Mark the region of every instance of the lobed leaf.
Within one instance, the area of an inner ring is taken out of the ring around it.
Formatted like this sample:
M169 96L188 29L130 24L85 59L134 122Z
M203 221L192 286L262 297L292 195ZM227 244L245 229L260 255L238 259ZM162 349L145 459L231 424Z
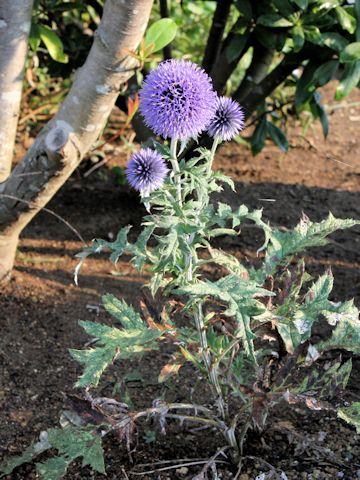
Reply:
M360 434L360 402L354 402L348 407L343 407L339 409L337 413L338 417L342 419L348 423L354 426L355 426L357 433Z

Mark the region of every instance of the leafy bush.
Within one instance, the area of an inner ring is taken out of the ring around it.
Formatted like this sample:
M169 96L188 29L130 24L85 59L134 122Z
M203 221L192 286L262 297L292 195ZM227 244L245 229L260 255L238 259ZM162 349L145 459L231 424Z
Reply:
M314 410L329 410L358 428L360 420L359 403L341 404L339 393L345 389L351 372L351 359L343 360L341 352L360 353L360 313L351 301L336 303L330 300L334 277L329 269L314 281L306 271L304 260L299 256L306 248L325 246L327 236L338 230L360 224L359 220L337 219L331 215L321 222L313 223L304 215L294 230L286 232L272 228L263 221L261 210L250 211L244 204L234 211L228 204L212 202L212 193L222 191L224 184L234 189L232 179L211 169L216 147L226 134L234 136L241 127L241 110L236 104L216 101L216 110L211 110L212 120L209 129L214 137L212 150L198 148L196 157L189 160L179 159L179 138L191 129L205 130L204 107L213 109L214 91L204 89L205 73L188 63L171 62L161 66L148 77L142 96L141 112L157 130L173 129L173 136L169 146L155 142L135 154L128 166L127 175L133 186L139 190L148 213L144 218L142 231L134 243L128 240L130 225L122 228L113 242L98 239L78 255L82 263L88 256L105 250L111 252L111 260L116 263L121 254L130 255L136 269L148 268L152 275L148 286L161 310L150 304L142 313L112 295L103 296L103 306L114 318L115 326L86 320L79 323L92 339L87 347L70 351L72 357L83 365L83 372L75 386L85 391L83 397L68 396L69 410L62 415L62 427L43 432L40 441L2 467L4 475L22 463L51 448L57 449L58 456L37 464L37 471L46 480L62 478L72 460L82 457L84 464L101 473L105 472L101 438L113 431L130 448L134 427L149 417L157 418L160 431L165 431L167 421L187 422L215 427L227 441L235 464L241 459L243 444L249 429L265 429L269 411L280 403L303 405ZM212 396L209 408L189 402L171 403L159 398L149 399L149 408L139 409L128 404L125 398L117 399L97 396L96 391L108 366L159 349L161 344L173 350L172 360L159 370L159 383L167 382L186 363L192 364L195 376L200 373ZM224 235L238 235L242 226L251 221L265 234L256 265L245 265L234 256L213 247L213 240ZM317 325L327 325L326 334L320 339L313 336ZM160 188L163 179L165 160L171 165L170 173ZM159 95L163 100L146 104L147 98ZM168 115L168 123L159 123L162 114ZM187 98L189 88L193 96Z

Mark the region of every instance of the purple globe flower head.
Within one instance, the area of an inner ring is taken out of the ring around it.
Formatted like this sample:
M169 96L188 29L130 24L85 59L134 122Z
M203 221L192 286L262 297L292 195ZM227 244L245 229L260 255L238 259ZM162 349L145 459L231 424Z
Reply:
M142 149L133 155L127 165L126 170L126 175L130 185L144 196L146 196L151 192L161 187L166 177L168 169L167 168L164 160L159 153L149 148Z
M197 65L189 61L172 59L163 62L146 77L143 88L140 92L140 110L146 123L156 134L166 138L185 140L191 137L195 137L206 129L215 112L216 97L210 77Z
M230 98L222 96L217 99L216 111L207 130L208 134L213 138L217 137L222 141L228 141L235 137L244 128L245 122L245 115L240 105L235 101Z

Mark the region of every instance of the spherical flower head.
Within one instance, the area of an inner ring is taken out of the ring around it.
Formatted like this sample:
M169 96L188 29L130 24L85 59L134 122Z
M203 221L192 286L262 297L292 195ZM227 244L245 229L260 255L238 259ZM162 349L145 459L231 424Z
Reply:
M161 63L145 79L143 88L140 92L140 110L146 123L156 134L166 138L185 140L191 137L195 137L207 128L210 121L214 115L217 97L210 78L203 69L189 61L172 59Z
M133 155L127 165L126 170L126 175L130 185L144 196L146 196L151 192L161 187L166 177L168 169L167 168L164 160L159 153L149 148L142 149Z
M224 97L218 97L217 101L215 114L207 130L209 135L214 138L217 137L222 141L228 141L232 139L244 128L245 122L245 115L240 105L235 101L230 98L222 96Z

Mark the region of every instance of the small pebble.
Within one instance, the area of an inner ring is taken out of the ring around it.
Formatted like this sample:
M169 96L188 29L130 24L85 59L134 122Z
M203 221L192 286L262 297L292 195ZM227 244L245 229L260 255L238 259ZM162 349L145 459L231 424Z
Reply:
M343 452L343 455L342 455L345 460L347 461L351 461L353 458L353 454L350 452Z

